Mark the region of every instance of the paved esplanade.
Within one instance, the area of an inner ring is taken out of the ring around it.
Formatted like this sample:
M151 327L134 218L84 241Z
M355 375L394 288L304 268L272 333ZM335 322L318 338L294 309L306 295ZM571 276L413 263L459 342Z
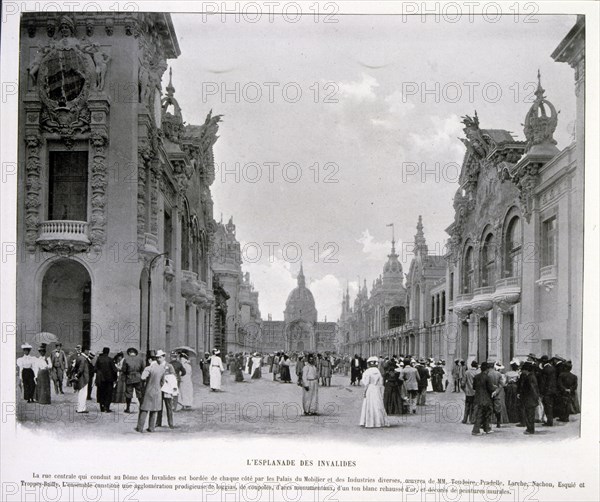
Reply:
M252 380L245 374L245 383L236 383L232 374L226 370L223 375L223 393L212 392L200 382L200 369L195 365L194 382L195 395L193 410L174 413L176 429L158 428L153 435L182 437L209 432L226 436L273 435L293 437L299 433L330 439L347 440L354 438L361 441L379 443L383 440L486 442L554 440L578 436L579 415L571 416L571 422L550 428L536 426L536 436L523 437L523 429L508 423L485 437L472 437L471 432L472 426L461 424L464 408L464 393L427 393L427 406L417 406L417 415L390 416L390 428L364 429L358 425L364 388L349 385L350 377L333 375L331 387L319 387L319 416L303 416L301 404L301 390L297 384L293 365L291 371L295 383L287 384L273 381L267 367L263 368L263 379ZM71 435L88 434L93 431L144 437L132 429L136 426L138 404L132 407L136 413L124 414L124 404L112 404L113 414L100 413L97 401L88 401L89 415L75 414L76 395L67 387L64 395L52 396L52 405L27 404L22 400L18 400L18 415L24 426L51 430L56 433L67 432Z

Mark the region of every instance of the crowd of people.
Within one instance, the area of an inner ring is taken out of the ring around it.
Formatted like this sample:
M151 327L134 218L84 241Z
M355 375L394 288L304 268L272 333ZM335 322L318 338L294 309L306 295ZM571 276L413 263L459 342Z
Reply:
M426 405L427 392L446 392L452 381L452 393L464 392L465 400L463 423L473 425L472 435L491 434L493 423L498 428L510 422L526 428L524 434L535 434L535 422L549 427L554 425L554 419L567 423L570 415L580 413L577 389L579 380L572 372L572 363L557 355L553 357L529 355L525 361L512 360L507 371L500 361L471 362L467 365L463 359L456 359L449 375L445 370L445 360L405 355L386 357L372 356L366 359L356 354L352 358L327 352L313 354L277 352L268 354L254 353L227 353L222 361L220 351L216 349L198 359L203 383L213 392L221 392L223 372L227 369L234 377L233 382L244 382L246 374L250 380L262 379L263 371L271 374L273 382L292 383L292 368L295 364L296 383L302 390L302 407L305 415L318 415L318 388L331 386L332 375L350 376L350 386L364 386L363 400L359 424L367 428L389 426L389 416L417 413L417 407ZM184 350L171 352L169 361L163 350L151 351L144 358L134 346L111 357L108 346L98 355L79 345L67 355L58 342L50 352L47 344L40 344L37 358L31 355L32 346L26 343L21 346L23 355L17 359L18 385L27 403L51 404L51 387L56 395L64 394L64 387L71 387L77 395L76 413L88 413L87 402L92 399L92 389L96 387L96 399L102 413L111 413L111 403L125 403L124 413L133 413L132 404L135 395L139 404L137 432L142 432L148 418L147 432L162 426L162 412L166 413L167 426L174 429L173 412L192 409L194 400L193 373L188 353Z
M52 351L48 352L48 344L43 343L38 347L39 357L31 356L32 345L25 343L21 346L23 355L17 359L17 383L23 398L27 403L51 404L51 381L54 385L54 395L64 395L64 387L70 387L77 396L76 414L88 414L87 404L92 398L93 387L96 387L96 400L102 413L112 413L111 403L125 403L124 413L134 413L131 402L136 395L139 405L139 420L136 430L142 433L146 415L150 416L147 431L153 432L155 428L162 426L162 410L166 410L168 427L174 428L173 412L192 409L193 403L193 393L192 368L186 351L171 352L169 362L163 350L149 351L145 359L134 346L127 349L126 354L119 352L111 357L109 347L104 347L101 353L97 355L78 344L67 356L61 343L56 342Z

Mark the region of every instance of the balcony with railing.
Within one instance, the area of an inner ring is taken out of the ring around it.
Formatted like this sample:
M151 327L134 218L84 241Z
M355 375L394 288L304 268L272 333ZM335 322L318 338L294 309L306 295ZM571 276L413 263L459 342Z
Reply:
M540 268L540 278L536 282L539 286L543 286L548 291L553 289L557 281L557 266L555 264L546 266Z
M495 286L484 286L484 287L475 288L471 305L474 313L481 315L488 311L492 309L493 305L492 296L495 290Z
M88 234L88 222L68 220L51 220L40 223L38 237L36 241L45 251L58 252L62 251L69 252L79 252L87 250L91 243Z
M465 293L456 296L456 299L454 303L454 312L461 318L466 318L472 311L472 307L473 293Z
M493 303L499 308L504 311L509 310L512 306L520 301L521 287L521 277L506 277L495 282L496 284L495 290L492 296Z

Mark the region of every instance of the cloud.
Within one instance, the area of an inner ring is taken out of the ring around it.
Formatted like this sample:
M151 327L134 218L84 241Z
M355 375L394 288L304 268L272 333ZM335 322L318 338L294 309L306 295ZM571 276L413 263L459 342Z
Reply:
M361 73L361 81L348 81L346 82L342 81L338 83L340 95L344 98L348 98L359 102L366 101L375 101L377 97L374 89L380 85L375 78L365 73Z
M318 320L322 322L326 316L328 322L336 322L340 316L341 310L341 305L343 298L344 288L338 278L331 274L328 274L321 278L313 281L308 285L313 294L318 314Z
M404 96L401 90L397 90L385 98L385 102L389 105L389 113L398 116L404 116L406 113L415 108L415 105L407 100Z
M290 263L282 259L275 257L272 262L262 263L244 263L243 269L250 273L250 279L254 286L255 290L259 292L259 306L263 319L267 319L268 313L272 314L273 320L282 320L287 297L292 289L296 287L297 283L295 274L292 274Z
M361 237L356 241L363 245L362 251L366 254L368 260L376 260L383 263L390 249L390 242L376 242L367 228L362 234Z

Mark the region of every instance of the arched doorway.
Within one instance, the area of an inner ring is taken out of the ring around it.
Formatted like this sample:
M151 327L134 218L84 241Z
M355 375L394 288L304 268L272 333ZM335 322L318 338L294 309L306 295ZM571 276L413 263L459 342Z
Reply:
M90 347L91 341L91 304L92 296L91 279L85 267L76 261L64 258L57 260L47 270L42 281L42 288L41 331L45 331L55 334L67 349L79 344L85 347Z

